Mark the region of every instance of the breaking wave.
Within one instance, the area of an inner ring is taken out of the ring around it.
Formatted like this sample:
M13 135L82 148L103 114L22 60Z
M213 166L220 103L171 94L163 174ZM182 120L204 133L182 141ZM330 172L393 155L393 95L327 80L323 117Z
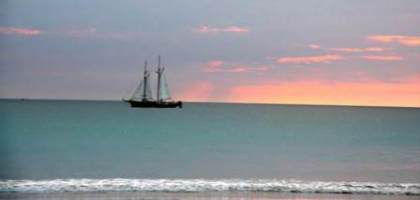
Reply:
M192 192L215 191L250 191L312 193L330 193L353 194L376 194L399 195L420 195L420 183L387 183L365 182L332 182L310 181L288 180L253 180L231 179L222 179L218 180L208 179L57 179L53 180L4 180L0 181L0 192L28 192L32 193L49 192L99 192L112 191L167 192Z

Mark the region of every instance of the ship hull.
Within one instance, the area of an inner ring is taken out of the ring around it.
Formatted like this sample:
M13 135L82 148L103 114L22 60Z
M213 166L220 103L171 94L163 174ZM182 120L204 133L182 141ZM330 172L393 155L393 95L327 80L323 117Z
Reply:
M182 108L182 103L181 101L173 102L175 101L166 102L148 101L135 101L129 100L128 103L130 103L131 107L146 108L175 108L177 107Z

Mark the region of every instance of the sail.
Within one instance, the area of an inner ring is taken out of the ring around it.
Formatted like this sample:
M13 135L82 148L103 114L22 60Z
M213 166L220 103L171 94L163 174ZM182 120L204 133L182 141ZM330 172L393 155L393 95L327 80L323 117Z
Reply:
M168 84L164 73L165 69L161 64L161 60L159 55L158 63L157 72L156 70L157 76L157 85L156 96L155 100L152 96L152 93L150 79L150 74L147 68L147 60L145 63L143 78L138 85L132 95L130 99L123 99L123 101L130 103L131 107L152 108L173 108L177 107L182 108L182 101L173 101L170 94Z
M161 58L159 55L158 60L158 68L156 72L157 74L157 100L158 102L163 101L170 101L171 99L167 82L164 74L165 68L163 67L161 67Z
M171 100L170 93L167 81L166 82L166 78L163 72L163 70L161 76L160 80L160 84L159 84L161 87L159 91L159 101L166 101Z
M141 81L140 83L135 90L131 98L131 100L142 100L144 99L149 101L153 100L152 93L152 92L149 81L143 82L145 81ZM146 88L146 90L144 93L144 88ZM145 83L147 84L144 84Z
M150 74L147 70L147 62L145 62L145 67L143 79L137 87L133 94L130 100L152 101L153 100L151 87L150 84Z

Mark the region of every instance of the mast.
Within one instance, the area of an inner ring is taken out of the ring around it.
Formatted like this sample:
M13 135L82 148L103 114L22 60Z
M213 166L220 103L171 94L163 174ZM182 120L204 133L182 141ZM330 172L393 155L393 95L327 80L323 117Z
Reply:
M163 70L165 69L161 68L161 58L159 54L158 59L158 68L156 72L158 77L157 78L157 101L159 102L161 101L160 97L161 85L161 78L162 78L161 76L163 72Z
M144 70L143 85L142 101L147 101L148 99L147 100L147 95L148 79L147 64L147 59L145 62Z

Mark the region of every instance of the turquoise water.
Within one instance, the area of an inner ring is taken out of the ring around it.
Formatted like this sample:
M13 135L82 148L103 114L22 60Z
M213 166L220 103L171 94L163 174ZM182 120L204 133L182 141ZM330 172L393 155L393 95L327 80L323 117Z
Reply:
M384 108L316 106L266 105L190 103L186 103L183 109L145 109L131 108L123 102L101 101L31 101L0 100L0 180L40 180L73 179L79 184L81 179L106 180L117 178L124 180L138 179L195 180L224 180L230 184L237 184L228 181L235 180L292 180L301 181L306 184L320 181L325 183L338 182L420 183L420 109L408 108ZM415 185L414 189L420 189L420 185Z

